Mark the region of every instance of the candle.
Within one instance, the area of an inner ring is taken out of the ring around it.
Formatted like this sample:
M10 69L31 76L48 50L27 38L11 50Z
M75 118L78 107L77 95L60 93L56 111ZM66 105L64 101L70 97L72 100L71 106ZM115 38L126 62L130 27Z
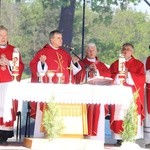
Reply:
M121 53L119 56L119 68L118 69L120 70L117 70L121 73L124 73L125 71L125 59L123 55Z
M12 57L12 74L19 74L19 49L18 48L14 48L14 51Z

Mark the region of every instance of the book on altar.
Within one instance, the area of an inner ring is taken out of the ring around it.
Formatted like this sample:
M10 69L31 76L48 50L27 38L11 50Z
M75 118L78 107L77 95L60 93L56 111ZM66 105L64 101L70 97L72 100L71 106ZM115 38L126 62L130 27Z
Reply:
M98 76L94 76L96 77L91 78L90 77L87 81L88 84L97 85L111 85L113 83L113 79L108 77Z

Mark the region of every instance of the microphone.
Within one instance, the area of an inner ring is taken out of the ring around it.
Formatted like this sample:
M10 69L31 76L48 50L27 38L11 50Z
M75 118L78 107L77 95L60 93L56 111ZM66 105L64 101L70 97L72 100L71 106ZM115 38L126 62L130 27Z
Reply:
M89 66L77 55L73 50L76 49L66 44L64 44L63 47L65 47L71 50L69 51L80 60L84 65L86 71L85 78L85 83L87 83L88 76L89 68L90 70Z
M73 47L66 44L63 44L63 47L67 48L71 51L75 49Z

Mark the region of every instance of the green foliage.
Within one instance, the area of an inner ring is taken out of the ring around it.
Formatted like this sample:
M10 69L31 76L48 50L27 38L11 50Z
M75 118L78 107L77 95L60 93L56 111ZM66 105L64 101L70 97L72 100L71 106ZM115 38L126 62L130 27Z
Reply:
M133 98L133 100L132 100L125 116L123 123L123 131L121 132L121 136L123 140L123 141L134 142L135 142L135 137L137 133L138 119L137 105L136 102L138 95L138 90L134 93Z
M51 140L57 137L59 136L57 135L60 135L64 128L63 120L60 114L60 109L58 104L54 101L54 97L52 97L50 101L49 103L48 101L47 108L44 112L44 116L43 121L44 128L46 132L46 134L49 140Z
M145 13L141 13L131 9L127 9L129 2L136 4L140 1L138 0L108 0L104 1L100 0L92 0L90 4L88 0L86 0L85 17L85 24L84 43L85 47L88 42L95 42L99 51L98 55L99 59L109 65L116 59L117 59L121 49L121 45L125 42L131 42L135 47L135 51L134 56L139 59L143 61L149 54L149 50L148 48L150 36L150 15ZM1 14L1 23L7 27L9 31L9 43L18 47L19 47L22 54L25 65L24 77L30 76L29 63L34 55L44 44L48 42L48 35L50 31L55 29L59 27L59 21L60 17L61 7L67 7L72 0L33 0L32 3L24 3L24 1L19 2L15 3L14 1L10 0L2 1ZM82 0L76 0L76 4L75 15L73 22L73 37L72 44L76 48L75 52L79 54L81 53L82 36L83 2ZM117 6L118 10L117 10L110 6ZM120 11L122 7L124 11ZM68 15L72 12L68 11ZM63 36L66 38L66 35Z

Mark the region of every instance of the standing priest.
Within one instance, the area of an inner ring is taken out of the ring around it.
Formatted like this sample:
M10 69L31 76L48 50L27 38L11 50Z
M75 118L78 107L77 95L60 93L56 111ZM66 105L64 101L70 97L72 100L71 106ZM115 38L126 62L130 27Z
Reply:
M73 70L75 75L75 80L77 84L80 84L85 83L90 79L94 79L94 77L99 77L103 78L106 77L109 79L111 76L109 69L103 62L98 59L97 54L98 52L95 43L88 43L85 50L85 57L83 60L77 61L77 60L79 59L73 59L78 62L74 62L75 65ZM95 138L96 139L97 137L103 135L100 133L101 135L97 135L99 134L100 127L102 127L101 123L102 124L104 123L100 122L100 118L101 119L100 115L102 115L102 117L106 117L105 116L108 112L108 106L106 103L105 108L105 114L100 113L102 109L101 105L99 104L87 104L87 110L88 116L87 114L88 124L88 136L91 136L91 138Z
M138 91L139 96L138 97L136 101L137 107L138 116L137 131L136 139L143 138L143 121L145 117L144 108L144 94L145 76L144 65L141 61L137 59L133 56L134 50L134 46L130 43L126 43L122 45L121 53L123 56L125 60L123 64L124 64L124 71L123 75L120 75L119 68L120 65L119 60L117 60L111 64L110 69L112 76L112 77L114 80L114 84L120 84L120 79L122 80L123 77L123 84L127 86L131 86L133 90L134 91ZM123 116L121 115L121 111L122 109L117 107L116 105L111 105L110 114L110 129L111 127L113 137L117 140L116 146L120 146L122 143L122 139L120 135L120 134L123 130ZM117 110L118 114L114 112L116 112ZM120 110L120 114L119 112Z
M16 55L13 55L15 51L16 50L14 46L10 45L8 42L8 33L7 28L2 25L0 25L0 83L9 82L13 80L14 79L13 76L15 73L17 76L16 78L18 82L19 80L20 82L22 74L24 69L24 65L22 61L20 53L16 52L18 53L18 57L16 54L17 57L13 57ZM12 113L12 117L13 119L8 122L4 122L4 120L2 116L0 114L0 144L6 144L7 139L12 137L14 136L13 132L13 128L14 120L16 116L17 111L15 108L17 107L14 107L11 111L10 109L10 113ZM17 101L13 101L12 104L13 102L12 106L17 105ZM0 103L3 104L3 102ZM0 107L2 107L1 105Z

